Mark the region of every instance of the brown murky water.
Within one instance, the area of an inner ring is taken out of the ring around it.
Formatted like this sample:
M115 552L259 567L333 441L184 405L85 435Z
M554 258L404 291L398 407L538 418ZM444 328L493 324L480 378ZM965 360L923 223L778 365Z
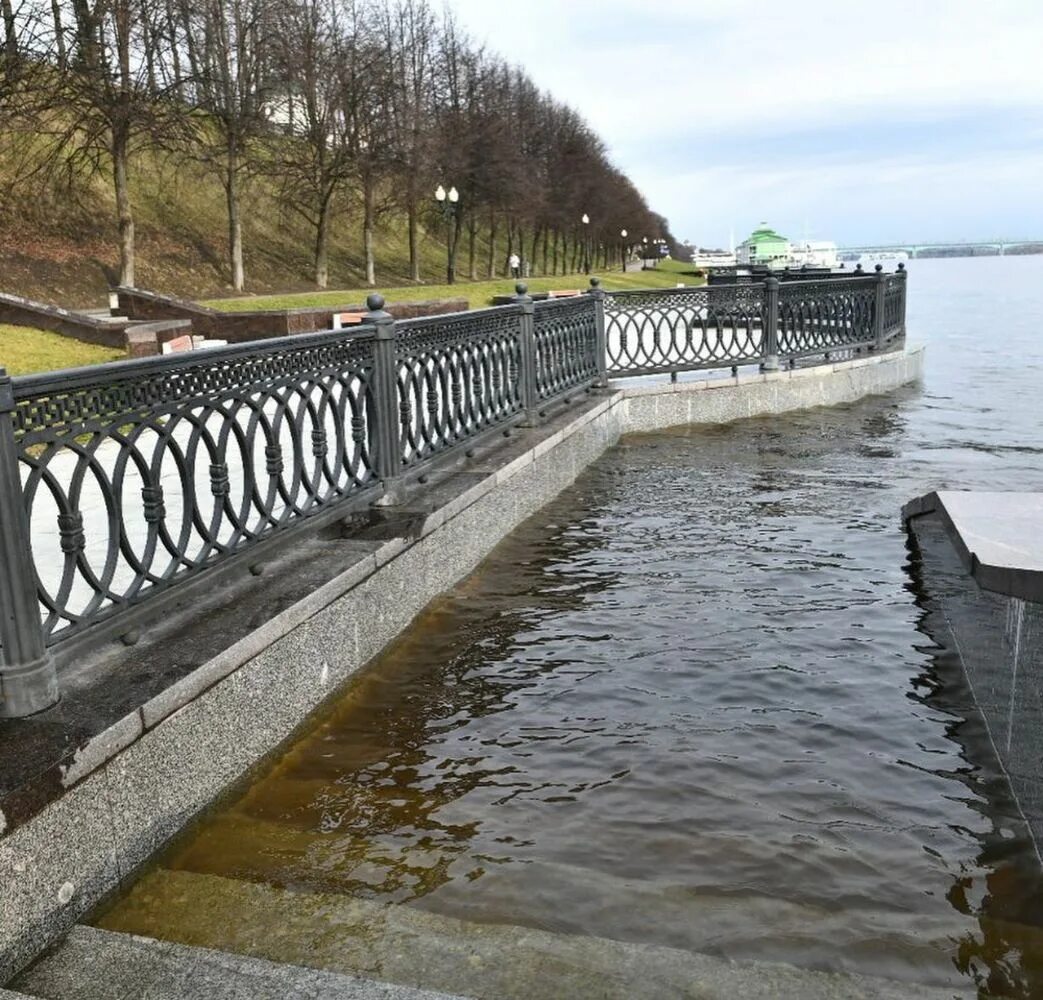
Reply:
M1040 476L1039 412L998 441L997 421L1033 393L1012 375L976 408L966 401L967 370L936 351L927 388L848 407L714 429L690 429L629 439L496 550L477 572L442 599L269 771L168 853L162 868L411 906L479 922L513 924L940 985L976 987L981 997L1043 997L1043 921L1036 856L950 656L926 631L919 584L897 515L902 502L927 489L948 485L1026 488ZM103 917L104 925L150 932L134 893Z

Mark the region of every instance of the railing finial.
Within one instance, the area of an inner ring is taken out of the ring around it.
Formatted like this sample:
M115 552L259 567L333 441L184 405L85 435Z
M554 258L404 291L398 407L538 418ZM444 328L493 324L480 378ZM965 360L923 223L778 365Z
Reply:
M601 279L595 275L590 278L590 284L593 289L597 289L601 283Z

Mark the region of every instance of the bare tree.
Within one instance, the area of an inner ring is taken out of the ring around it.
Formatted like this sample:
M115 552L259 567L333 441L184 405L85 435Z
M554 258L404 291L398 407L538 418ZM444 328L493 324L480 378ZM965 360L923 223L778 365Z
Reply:
M401 202L406 214L410 275L413 281L420 281L420 263L418 246L421 193L431 180L430 160L427 156L432 124L431 107L433 45L437 21L427 0L394 0L382 8L377 8L376 24L381 35L388 71L388 118L386 135L397 166L397 181L401 186Z
M281 77L288 138L279 143L279 153L274 162L285 203L314 229L314 281L320 289L328 286L330 229L335 197L353 172L353 151L349 138L350 121L343 110L340 72L346 53L354 49L355 37L347 35L335 0L288 0L282 8L277 47L277 64Z
M274 101L285 102L291 98L274 73L279 12L276 0L180 0L191 80L191 97L200 114L193 150L202 163L216 167L226 197L231 287L240 292L245 286L241 192L244 180L253 165L251 158L254 143L269 132L269 113Z
M89 175L100 172L109 175L115 197L119 238L119 283L134 284L136 256L135 224L131 193L132 158L136 150L170 141L186 125L182 109L168 97L164 80L147 70L157 60L156 39L146 28L151 13L148 0L72 0L73 39L67 40L59 3L52 4L52 32L47 53L55 55L56 65L45 75L37 66L38 82L30 109L34 130L50 140L39 158L34 177L64 168Z

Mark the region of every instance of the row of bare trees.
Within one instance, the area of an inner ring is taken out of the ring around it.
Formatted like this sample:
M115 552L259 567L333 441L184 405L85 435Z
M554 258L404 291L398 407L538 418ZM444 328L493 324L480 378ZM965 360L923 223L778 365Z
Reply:
M131 176L146 152L194 161L221 182L227 207L229 277L235 290L244 288L243 187L260 174L271 178L281 203L305 222L314 239L314 283L328 285L331 240L360 239L367 283L375 283L375 233L383 214L405 215L411 278L421 280L420 237L442 224L431 195L438 183L459 190L457 222L447 232L453 257L466 239L466 271L471 277L494 276L512 252L546 274L576 271L593 244L606 254L619 247L619 232L669 238L664 219L654 214L633 184L611 165L602 142L577 113L538 89L528 75L472 42L450 14L439 14L424 0L2 0L3 33L0 55L0 135L20 140L26 174L61 166L99 172L112 180L118 219L121 283L134 284L135 220ZM362 231L346 237L332 228L337 208L357 207Z

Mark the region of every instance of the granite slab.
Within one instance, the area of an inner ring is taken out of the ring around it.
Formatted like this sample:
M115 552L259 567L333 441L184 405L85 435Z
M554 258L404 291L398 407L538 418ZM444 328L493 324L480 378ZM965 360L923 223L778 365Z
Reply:
M967 571L984 590L1037 603L1043 603L1043 492L935 491L920 497L905 505L901 514L906 525L916 518L935 513L946 529Z

